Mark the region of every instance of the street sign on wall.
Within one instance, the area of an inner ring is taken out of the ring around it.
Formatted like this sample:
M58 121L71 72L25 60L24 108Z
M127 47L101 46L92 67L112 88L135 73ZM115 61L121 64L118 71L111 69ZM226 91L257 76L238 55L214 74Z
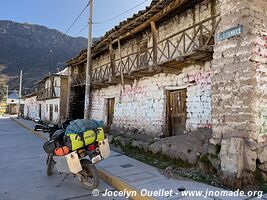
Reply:
M243 25L238 25L238 26L230 28L224 31L219 33L218 35L217 33L217 38L216 36L217 41L221 41L237 36L242 34L243 32Z

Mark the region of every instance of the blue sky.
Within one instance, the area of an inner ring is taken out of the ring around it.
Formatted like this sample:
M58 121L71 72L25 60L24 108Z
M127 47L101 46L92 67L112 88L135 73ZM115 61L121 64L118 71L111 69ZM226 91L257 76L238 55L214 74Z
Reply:
M85 6L88 0L0 0L0 20L10 20L18 22L25 22L33 24L37 24L46 26L50 28L56 29L62 32L66 31ZM103 21L119 14L145 1L146 0L94 0L94 14L93 21L98 22ZM98 37L104 35L105 32L109 30L116 25L121 21L132 15L151 3L151 0L147 0L145 3L139 6L133 10L107 23L103 24L95 24L93 28L93 36ZM72 36L82 36L87 37L87 29L78 35L77 34L82 28L86 26L88 20L89 10L88 8L79 20L68 34Z

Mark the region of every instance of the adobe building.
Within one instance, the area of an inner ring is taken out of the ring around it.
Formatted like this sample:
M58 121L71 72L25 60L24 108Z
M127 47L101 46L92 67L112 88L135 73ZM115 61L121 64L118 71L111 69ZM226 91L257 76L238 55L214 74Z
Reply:
M40 107L37 101L37 96L36 92L33 92L24 96L25 101L24 110L24 114L23 114L25 118L33 120L40 120L40 111L39 109Z
M63 123L66 119L67 96L68 94L68 76L58 73L56 74L51 74L45 77L41 80L36 83L37 90L36 91L36 98L38 106L38 113L39 119L46 123L56 124ZM36 109L35 112L37 112Z
M106 124L114 128L135 129L150 137L167 137L179 135L204 128L212 131L209 148L209 157L213 165L220 173L226 184L238 187L253 183L253 173L259 169L262 175L267 177L267 142L266 138L267 130L267 39L267 0L153 0L149 7L119 24L93 45L93 51L91 103L90 115L93 119L104 120ZM69 74L69 98L68 115L77 118L82 118L84 108L86 52L84 49L79 55L68 62Z

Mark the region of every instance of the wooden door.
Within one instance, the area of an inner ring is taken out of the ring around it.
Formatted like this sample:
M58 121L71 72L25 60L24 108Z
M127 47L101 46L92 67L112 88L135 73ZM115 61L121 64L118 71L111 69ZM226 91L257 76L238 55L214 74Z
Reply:
M41 104L39 104L39 117L41 121L42 117L42 110L41 112L42 108Z
M111 99L107 99L107 126L109 127L111 126L113 122L114 112L115 98L109 98Z
M167 104L168 126L169 131L169 136L173 136L183 134L184 130L185 130L187 114L186 103L186 96L187 90L185 89L181 89L183 90L169 91L167 94L168 100Z
M53 104L50 104L49 107L50 107L49 110L49 121L52 122L53 122Z

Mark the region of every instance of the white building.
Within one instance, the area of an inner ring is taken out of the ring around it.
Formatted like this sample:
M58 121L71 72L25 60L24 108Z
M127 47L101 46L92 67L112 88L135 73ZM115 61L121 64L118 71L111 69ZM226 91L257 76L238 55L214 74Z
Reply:
M12 114L17 114L18 112L19 96L16 90L14 90L10 92L7 99L7 113ZM20 111L23 112L24 100L25 99L21 99L20 102Z
M25 96L24 99L25 97L24 112L24 117L34 120L37 119L41 119L39 108L40 108L40 104L37 101L37 95L35 92Z
M66 75L58 74L52 74L47 76L43 79L38 82L37 83L37 95L36 99L39 106L37 110L38 110L38 115L42 121L49 123L57 124L62 122L65 120L66 116L66 106L67 98L68 82L68 78Z

